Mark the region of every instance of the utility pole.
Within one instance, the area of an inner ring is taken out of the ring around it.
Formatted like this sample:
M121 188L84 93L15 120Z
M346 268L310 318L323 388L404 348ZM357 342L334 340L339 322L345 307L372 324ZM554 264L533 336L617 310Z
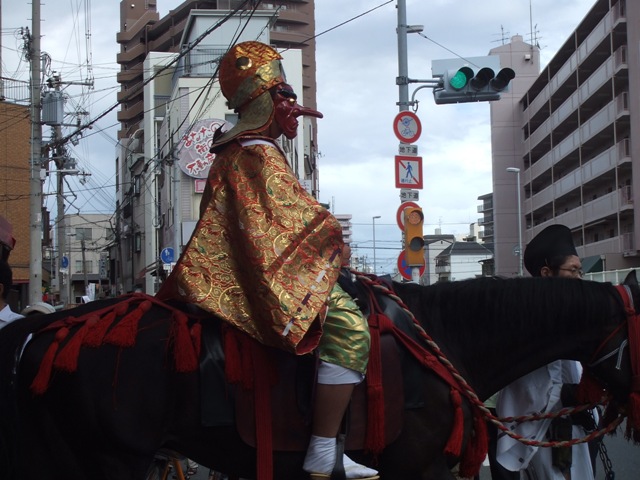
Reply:
M54 149L54 161L57 171L57 193L56 197L57 205L57 219L56 224L58 255L58 268L62 267L62 260L66 252L66 226L64 222L64 159L66 151L62 145L55 144L62 136L62 127L60 123L53 126L53 143L56 145ZM58 281L60 300L64 306L69 302L68 290L65 286L65 273L60 272ZM52 84L56 92L60 92L61 81L61 77L54 77ZM71 266L67 264L66 282L70 283L71 277Z
M40 43L41 39L40 20L40 0L32 0L32 34L29 51L31 70L31 128L30 203L30 271L28 300L30 305L42 300L42 185L40 176L42 167L42 137L41 114L41 86L40 82L41 70L40 66L41 58Z
M88 281L88 277L86 265L86 245L84 237L81 239L82 261L82 266L83 272L84 282L85 296L87 293Z

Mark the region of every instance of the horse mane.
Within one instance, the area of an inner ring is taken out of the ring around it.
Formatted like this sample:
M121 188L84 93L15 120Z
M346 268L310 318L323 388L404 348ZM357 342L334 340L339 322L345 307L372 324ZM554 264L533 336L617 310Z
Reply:
M396 292L416 315L425 330L430 334L445 341L455 339L457 344L463 346L481 342L491 348L499 348L500 343L522 335L531 335L533 324L536 330L545 335L561 335L582 329L587 330L609 320L611 315L611 300L618 297L613 295L614 288L609 284L553 277L539 278L513 278L484 277L476 279L438 283L431 286L420 286L413 284L395 284Z

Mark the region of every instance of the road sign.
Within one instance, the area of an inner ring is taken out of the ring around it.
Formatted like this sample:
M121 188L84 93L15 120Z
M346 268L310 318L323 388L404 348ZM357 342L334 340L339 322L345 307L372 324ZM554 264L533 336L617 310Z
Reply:
M405 260L405 251L403 250L398 257L397 265L400 275L407 280L412 280L412 267L408 266ZM419 275L422 276L426 269L426 264L419 267Z
M412 207L419 208L419 205L414 202L409 201L407 202L403 202L398 209L397 212L396 218L398 226L399 226L400 230L404 231L404 209L407 208Z
M60 263L62 269L67 269L69 265L69 259L67 256L63 256Z
M174 260L174 249L170 247L166 247L161 251L161 255L160 256L163 263L168 264L172 263Z
M417 141L421 134L421 124L419 119L416 114L410 111L403 111L398 113L394 119L393 126L394 133L399 140L404 143L412 143Z
M418 201L419 199L419 190L401 189L400 193L400 197L401 201Z
M422 157L418 157L397 155L395 158L395 168L396 188L415 189L423 189L422 172Z

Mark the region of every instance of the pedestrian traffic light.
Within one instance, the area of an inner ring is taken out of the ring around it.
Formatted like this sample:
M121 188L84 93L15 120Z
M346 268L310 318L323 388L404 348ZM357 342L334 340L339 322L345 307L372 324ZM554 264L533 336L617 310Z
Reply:
M496 74L492 68L484 67L474 69L468 66L464 66L456 70L448 70L442 75L440 83L433 89L435 104L444 104L499 100L501 92L505 91L515 76L514 70L510 68L502 68Z
M405 254L405 261L408 266L421 266L425 264L424 255L424 243L423 230L424 216L421 208L417 207L408 207L404 209Z

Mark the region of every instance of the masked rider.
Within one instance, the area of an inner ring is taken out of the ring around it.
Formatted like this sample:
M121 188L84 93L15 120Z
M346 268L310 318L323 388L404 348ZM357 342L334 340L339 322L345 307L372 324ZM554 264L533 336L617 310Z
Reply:
M299 105L293 89L287 84L278 53L267 45L257 42L245 42L236 45L222 58L219 71L220 86L229 106L238 113L238 123L226 132L216 131L211 149L216 156L211 167L201 205L199 222L179 261L158 296L189 301L217 315L264 344L303 354L318 348L320 359L311 438L303 468L315 479L328 478L336 462L336 438L354 386L363 380L369 355L369 333L366 321L352 299L337 284L343 246L341 226L332 215L304 190L287 163L285 156L275 140L282 135L289 139L297 137L298 117L306 115L322 118L319 112ZM355 462L343 455L346 478L377 479L376 471Z

